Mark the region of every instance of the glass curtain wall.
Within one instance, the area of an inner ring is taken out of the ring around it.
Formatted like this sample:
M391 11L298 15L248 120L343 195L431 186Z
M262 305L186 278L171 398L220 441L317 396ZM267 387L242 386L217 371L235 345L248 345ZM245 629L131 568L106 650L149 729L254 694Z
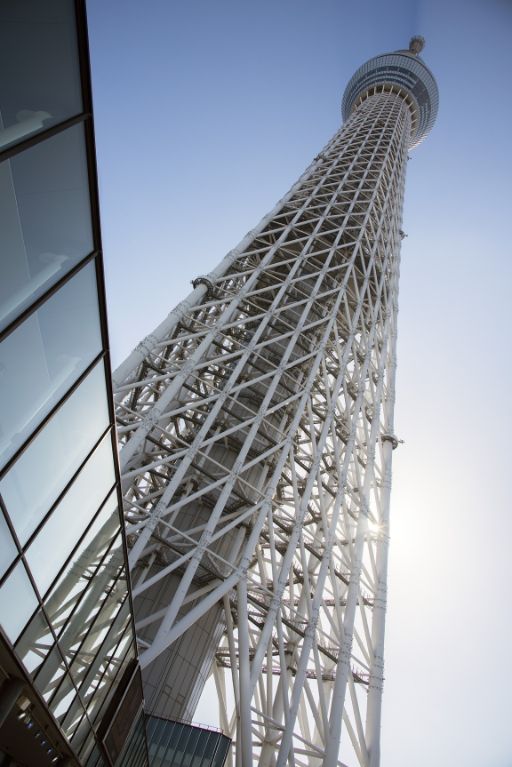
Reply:
M186 766L201 767L224 767L231 745L231 740L221 732L216 729L193 725L189 723L171 721L154 716L147 716L147 736L151 767L182 767Z
M33 696L47 707L80 764L115 765L100 736L121 682L135 666L136 652L118 488L98 213L84 3L72 0L0 0L0 622L3 644L13 652ZM142 694L131 729L140 738ZM145 745L136 764L146 765Z

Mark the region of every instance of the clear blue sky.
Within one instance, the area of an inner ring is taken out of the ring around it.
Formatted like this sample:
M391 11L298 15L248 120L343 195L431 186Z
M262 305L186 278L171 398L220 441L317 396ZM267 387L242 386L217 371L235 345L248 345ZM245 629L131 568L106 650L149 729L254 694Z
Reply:
M508 0L431 0L425 3L327 0L193 0L179 3L160 0L88 0L98 159L111 339L114 366L189 292L192 277L210 271L290 186L339 126L341 92L356 67L375 54L407 46L412 33L426 36L424 58L438 80L441 101L438 119L430 137L414 151L408 170L400 305L397 431L406 442L395 454L382 767L512 767L512 727L510 723L512 620L510 589L512 570L510 348L510 292L512 281L509 236L512 168L509 148L512 113L510 94L512 5Z

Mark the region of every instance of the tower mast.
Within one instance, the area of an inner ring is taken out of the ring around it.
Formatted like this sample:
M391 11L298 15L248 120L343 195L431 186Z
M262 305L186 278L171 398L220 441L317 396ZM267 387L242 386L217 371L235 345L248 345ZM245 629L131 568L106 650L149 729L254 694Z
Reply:
M237 745L229 760L235 765L338 765L342 733L356 765L378 767L392 451L398 444L393 425L401 218L408 152L430 132L437 112L437 84L419 56L424 40L416 37L408 49L378 56L363 64L350 80L343 98L344 124L283 199L210 274L193 280L194 291L134 351L114 374L121 462L137 631L148 709L165 717L191 719L208 674L213 670L219 696L221 724Z

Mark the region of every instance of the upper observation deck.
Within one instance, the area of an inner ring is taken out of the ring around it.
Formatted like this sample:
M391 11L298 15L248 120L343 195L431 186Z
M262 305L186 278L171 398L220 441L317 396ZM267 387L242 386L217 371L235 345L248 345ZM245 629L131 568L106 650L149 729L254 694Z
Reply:
M342 101L342 114L345 122L359 104L373 94L387 91L402 95L411 108L412 118L411 148L419 144L431 130L437 115L438 105L438 90L436 82L432 74L418 54L424 46L424 39L418 36L412 38L408 49L379 55L367 61L354 73L345 90Z

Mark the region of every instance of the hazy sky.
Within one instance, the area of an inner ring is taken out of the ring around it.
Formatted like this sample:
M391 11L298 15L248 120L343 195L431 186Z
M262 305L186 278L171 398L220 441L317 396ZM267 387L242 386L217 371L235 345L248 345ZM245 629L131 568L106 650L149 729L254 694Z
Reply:
M512 32L511 0L431 0L425 3L340 0L181 0L88 0L97 144L111 342L114 366L189 292L192 277L208 272L279 199L340 125L341 92L355 69L370 56L407 46L412 33L426 36L425 60L439 82L440 112L431 136L414 151L408 169L400 298L397 433L406 443L395 452L382 755L382 767L512 767L511 703L512 577L510 338L511 249L509 237L512 169L508 142L512 126L510 37Z

